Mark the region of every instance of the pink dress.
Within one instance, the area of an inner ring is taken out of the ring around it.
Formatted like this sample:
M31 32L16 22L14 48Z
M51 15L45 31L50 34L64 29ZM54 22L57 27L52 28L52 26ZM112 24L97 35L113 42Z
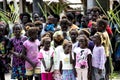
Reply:
M37 48L40 46L40 42L37 38L35 41L36 42L32 42L28 40L27 40L22 44L25 46L27 54L26 55L32 62L37 64L37 66L35 67L40 68L40 64L39 60L37 56L38 56L39 49ZM33 68L31 64L26 61L25 64L26 69L32 70Z

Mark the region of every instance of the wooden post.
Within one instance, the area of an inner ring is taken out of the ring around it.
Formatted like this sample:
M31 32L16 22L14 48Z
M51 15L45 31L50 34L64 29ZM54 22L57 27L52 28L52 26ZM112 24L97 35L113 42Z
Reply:
M92 7L96 6L96 0L87 0L87 9L91 9Z
M7 0L3 0L3 8L6 12L7 8Z
M110 8L110 0L98 0L98 1L102 7L105 12L107 12Z
M26 0L19 0L20 9L19 7L19 9L20 13L24 13L25 11L26 4Z

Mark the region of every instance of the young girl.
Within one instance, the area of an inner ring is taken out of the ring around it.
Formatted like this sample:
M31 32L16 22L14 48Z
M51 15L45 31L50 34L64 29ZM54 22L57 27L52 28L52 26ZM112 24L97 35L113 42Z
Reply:
M65 40L63 44L63 52L60 53L60 70L62 73L62 80L76 80L74 73L73 67L74 68L73 64L72 53L72 42L68 41Z
M78 47L78 43L77 39L78 35L78 30L74 29L71 29L69 32L71 40L73 45L72 46L72 50L74 50L74 48Z
M64 38L61 32L58 31L54 33L53 38L53 42L52 40L53 44L52 45L55 50L54 57L54 80L62 80L61 77L62 79L61 74L59 70L60 56L61 53L64 52L63 48L63 44L62 46L64 39Z
M15 37L13 37L10 41L10 47L13 48L13 51L18 53L18 56L14 55L13 54L12 68L12 72L11 79L15 79L22 80L19 78L23 78L23 80L26 80L25 75L25 61L22 59L18 57L21 53L22 52L23 44L24 41L27 40L27 37L23 36L21 36L22 27L21 24L15 24L13 27L13 32Z
M4 38L5 25L2 23L0 23L0 80L5 80L5 71L7 70L5 66L6 66L6 57L8 53L8 48L9 38L8 40L5 36Z
M22 58L24 58L26 60L25 65L26 70L26 74L28 78L28 80L33 80L33 75L35 75L35 80L41 80L40 77L40 63L38 58L37 57L39 50L40 42L37 38L37 28L33 27L31 27L30 29L29 27L28 33L29 39L27 40L23 43L23 47Z
M42 39L43 47L40 51L38 57L39 60L40 58L41 62L41 74L42 80L53 80L53 74L52 76L53 72L53 58L54 50L50 47L51 39L50 37L45 37Z
M78 80L88 80L88 78L87 78L89 74L90 76L90 70L91 72L90 68L91 70L91 52L89 48L88 50L88 40L86 36L84 35L79 35L78 38L78 42L79 40L80 47L78 47L74 49L75 57L74 56L76 64L75 66L77 74Z
M102 45L103 38L102 37L102 33L98 32L94 35L94 36L93 40L95 44L93 51L92 58L92 67L93 67L92 71L93 69L92 74L92 80L104 80L105 78L105 67L106 57L104 47Z

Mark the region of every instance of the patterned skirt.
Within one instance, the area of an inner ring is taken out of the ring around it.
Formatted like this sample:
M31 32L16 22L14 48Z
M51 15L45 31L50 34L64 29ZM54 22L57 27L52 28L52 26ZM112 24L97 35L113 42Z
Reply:
M12 67L12 72L11 79L15 79L26 78L25 73L26 73L25 66L23 65L21 66L16 66Z
M72 70L63 70L62 76L62 80L76 80L74 73L74 71Z

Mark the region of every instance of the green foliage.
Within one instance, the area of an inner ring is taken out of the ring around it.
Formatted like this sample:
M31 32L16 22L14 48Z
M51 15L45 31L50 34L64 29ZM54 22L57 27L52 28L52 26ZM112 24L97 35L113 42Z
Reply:
M9 23L13 23L17 20L19 15L17 10L15 9L14 5L9 5L10 11L11 12L7 11L6 11L2 9L0 9L0 21L4 21L9 24Z
M67 2L63 2L63 0L59 0L59 2L53 2L50 4L47 3L49 2L45 2L43 6L41 6L38 2L39 7L41 10L47 21L47 17L49 13L50 16L51 12L50 14L51 10L54 14L61 15L59 14L63 12L61 11L63 11L67 8L68 4Z
M43 6L41 6L38 2L38 5L42 12L45 17L46 21L47 19L47 15L49 12L48 7L46 3L45 2Z
M107 11L107 14L105 11L102 7L98 0L96 0L97 3L105 15L108 17L109 21L113 23L113 24L117 24L119 26L115 28L117 29L116 30L119 34L120 32L120 18L119 13L120 15L120 10L118 11L115 10L120 6L120 5L116 6L115 9ZM116 11L116 12L115 13L115 11Z
M59 0L59 2L54 2L47 6L49 6L49 7L54 13L55 14L60 15L58 14L62 13L62 11L66 9L68 5L68 3L66 2L61 1L63 0Z

